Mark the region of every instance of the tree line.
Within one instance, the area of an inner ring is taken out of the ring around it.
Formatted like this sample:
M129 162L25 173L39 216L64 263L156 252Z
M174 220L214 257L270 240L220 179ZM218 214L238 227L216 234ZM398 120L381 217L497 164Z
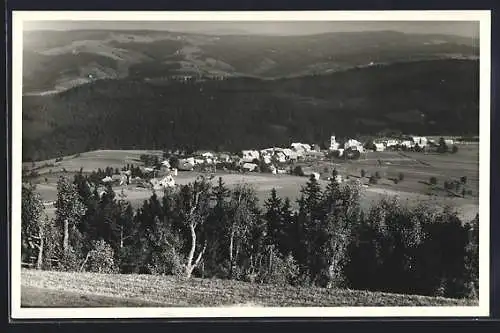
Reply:
M77 87L56 95L23 97L23 124L27 126L23 132L23 161L41 160L98 149L162 149L239 151L243 149L290 145L290 140L321 143L329 139L332 132L339 136L353 137L381 132L419 133L423 135L475 135L479 132L478 85L477 81L478 61L442 60L395 64L378 68L356 69L319 76L306 76L276 80L237 78L219 81L155 84L134 79L104 80Z
M62 176L59 180L55 218L47 219L42 200L33 185L22 186L22 262L33 261L38 269L111 273L173 275L186 278L196 277L230 279L259 283L358 289L452 297L477 297L478 283L478 216L472 221L463 222L451 209L437 210L422 204L412 208L402 205L396 200L383 199L366 213L360 209L360 189L354 185L340 185L335 182L335 171L324 191L313 176L303 187L298 200L298 210L293 210L290 198L280 198L274 188L261 209L255 191L249 184L241 184L231 189L220 178L213 184L202 176L190 184L166 189L161 197L154 193L135 212L123 192L116 195L109 184L102 194L88 177L80 173L71 180Z

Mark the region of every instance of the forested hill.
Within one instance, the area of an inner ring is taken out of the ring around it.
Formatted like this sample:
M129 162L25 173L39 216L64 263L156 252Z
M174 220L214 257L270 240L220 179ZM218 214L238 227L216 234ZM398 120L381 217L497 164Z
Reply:
M477 134L479 130L479 97L478 60L433 60L364 67L331 74L272 80L237 78L219 81L205 81L184 83L164 80L152 81L130 78L114 80L104 80L81 86L53 95L23 97L23 160L48 158L63 154L71 154L96 149L118 149L184 147L229 150L276 145L287 145L292 141L324 142L333 131L338 135L374 134L380 131L397 131L428 135L454 135Z

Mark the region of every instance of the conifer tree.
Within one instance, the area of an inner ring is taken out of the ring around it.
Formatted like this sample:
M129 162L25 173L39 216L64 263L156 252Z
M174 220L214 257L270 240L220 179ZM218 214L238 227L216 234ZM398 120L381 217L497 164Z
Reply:
M284 223L282 215L282 200L278 196L275 188L273 188L270 197L265 201L264 205L266 209L265 217L267 224L267 232L268 240L269 244L273 244L279 248L281 248L281 243L283 239L284 229Z

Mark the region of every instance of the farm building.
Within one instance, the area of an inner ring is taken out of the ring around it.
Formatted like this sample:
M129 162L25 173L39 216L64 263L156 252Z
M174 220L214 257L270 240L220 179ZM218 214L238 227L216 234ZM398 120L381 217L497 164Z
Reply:
M251 171L255 171L257 169L258 165L253 163L244 163L242 167L243 170L253 172Z
M292 149L286 148L282 151L286 157L287 159L292 160L297 160L298 156L298 154L294 151Z
M415 142L412 140L403 140L401 143L402 146L408 148L414 148L415 146Z
M113 181L113 179L109 176L107 176L101 180L103 181L101 182L105 183L109 183Z
M218 160L222 162L229 162L231 158L230 157L228 154L223 154L225 153L221 154L218 156Z
M311 151L311 147L309 144L297 143L292 143L291 145L292 149L296 151L297 152L306 152Z
M400 144L399 140L395 139L388 139L384 141L385 146L388 148L393 147L395 147Z
M179 160L179 164L178 167L179 170L188 171L192 171L195 165L194 158L186 158L188 159L183 159Z
M242 160L245 162L252 162L256 159L258 160L260 157L259 152L255 150L243 150L242 153Z
M363 144L359 141L355 139L348 139L344 144L344 149L346 149L350 148L357 151L362 152L364 151Z
M414 144L422 148L427 146L428 141L426 137L421 137L416 136L412 137L412 142L413 140Z
M374 150L377 151L384 151L386 146L385 147L384 143L374 143Z

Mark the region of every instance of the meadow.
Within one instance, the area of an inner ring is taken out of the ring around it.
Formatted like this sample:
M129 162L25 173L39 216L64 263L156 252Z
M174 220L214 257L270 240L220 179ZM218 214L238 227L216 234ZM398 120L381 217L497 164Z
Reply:
M308 306L334 307L339 306L476 306L478 301L461 299L455 299L352 290L286 286L260 285L239 281L194 278L186 280L170 276L163 276L128 274L109 274L44 271L22 269L21 274L21 307L118 307L123 306L142 307L171 307L242 306L283 306L287 307Z

